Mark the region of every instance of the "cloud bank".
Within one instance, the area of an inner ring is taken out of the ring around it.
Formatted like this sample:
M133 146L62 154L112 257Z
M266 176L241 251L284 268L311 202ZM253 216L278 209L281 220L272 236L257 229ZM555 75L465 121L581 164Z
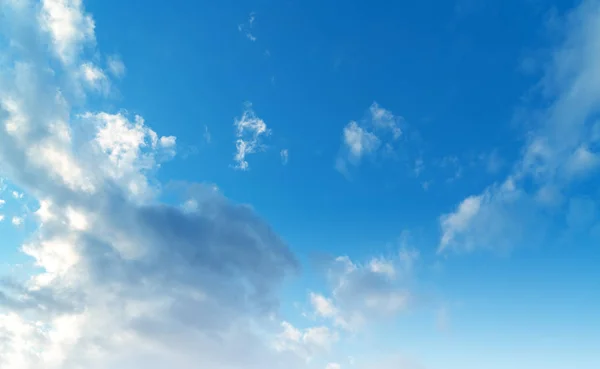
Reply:
M185 193L197 204L192 210L159 202L160 188L153 176L160 166L176 154L176 137L157 135L140 116L133 116L124 111L97 111L87 105L87 94L103 94L110 86L108 74L87 57L95 52L94 21L79 0L1 1L1 34L8 47L2 50L0 74L0 166L3 176L40 204L31 217L39 229L21 248L33 261L31 279L4 279L0 284L0 367L20 369L128 368L196 368L200 365L212 368L292 368L304 362L292 352L275 350L273 342L281 330L276 317L278 288L285 276L299 269L296 260L280 237L247 206L233 204L212 188L194 185ZM247 113L237 126L241 135L257 127L243 123L253 121ZM108 72L121 78L125 68L112 59ZM249 150L242 151L241 164Z

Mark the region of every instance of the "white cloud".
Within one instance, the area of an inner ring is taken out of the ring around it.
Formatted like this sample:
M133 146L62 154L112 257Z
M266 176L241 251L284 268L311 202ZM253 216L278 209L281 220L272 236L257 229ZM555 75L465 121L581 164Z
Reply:
M11 221L14 226L21 226L23 223L24 219L22 217L14 216L13 216Z
M14 199L22 199L23 197L23 193L17 192L19 191L12 191L12 195ZM3 201L2 203L4 203Z
M243 113L241 118L236 118L234 124L236 128L236 152L233 160L236 162L235 168L244 171L249 169L249 164L246 159L248 155L264 150L265 148L262 142L262 137L270 135L271 131L267 127L266 123L256 115L252 109L252 105L248 103Z
M1 199L0 200L0 207L4 206L5 204L5 200Z
M86 43L95 42L95 36L94 31L95 25L92 17L84 12L83 6L81 0L42 0L42 9L39 15L39 21L42 28L50 34L54 50L58 57L65 63L72 63L78 56L82 48Z
M520 157L504 185L491 185L479 195L469 197L480 199L479 207L470 213L459 206L457 211L441 217L442 236L440 242L440 250L448 249L451 242L453 250L473 250L478 248L505 249L516 245L538 243L543 239L544 228L549 227L543 208L550 206L564 206L563 198L572 196L577 189L572 185L575 180L584 181L592 178L600 166L595 115L600 105L600 76L597 66L600 61L600 4L593 1L586 1L564 18L565 39L553 52L545 74L539 84L549 103L543 111L535 111L530 115L537 124L531 132ZM506 189L506 182L511 184L511 190Z
M126 68L120 57L117 55L107 56L107 66L108 70L113 76L117 78L121 78L125 75L126 71Z
M331 298L314 292L310 292L310 302L317 316L330 321L333 325L345 330L354 331L361 329L368 321L383 318L392 317L408 308L412 304L413 294L408 288L407 282L411 278L414 265L418 257L418 251L407 247L402 247L396 256L388 258L379 257L370 259L366 264L356 264L347 257L337 257L328 271L328 276L331 289Z
M467 198L460 204L455 212L447 215L442 216L441 222L442 232L442 236L440 245L440 249L443 250L454 238L457 233L464 232L469 226L474 217L476 217L480 209L483 196L472 196Z
M328 363L325 368L326 369L341 369L341 365L337 363Z
M371 116L371 120L375 128L381 130L386 131L390 131L394 140L396 140L402 135L402 131L400 125L401 118L394 116L391 111L385 109L380 106L375 102L374 102L369 109Z
M339 340L339 334L326 326L312 327L301 330L286 322L282 322L282 331L277 338L274 343L275 348L279 351L291 351L306 361L309 361L317 354L330 351L333 344Z
M501 185L495 185L488 188L483 194L466 198L457 208L454 212L443 215L440 219L442 234L439 245L438 252L443 252L447 250L462 251L472 251L476 249L482 249L495 250L504 252L522 243L532 244L539 241L545 232L545 216L535 204L535 200L520 188L516 187L515 180L509 179Z
M107 77L103 71L98 67L91 63L85 62L80 66L81 79L91 88L104 93L108 93L109 89L109 81Z
M0 214L0 222L4 221L5 217L3 214Z
M310 301L315 310L318 315L323 317L330 318L334 317L338 314L337 310L330 299L328 299L321 295L311 292L310 295Z
M363 155L372 153L382 144L375 134L367 131L358 125L356 122L352 121L344 128L343 135L344 143L349 150L351 161L354 163L358 163Z
M382 108L375 102L369 107L367 117L360 121L350 121L344 128L342 134L342 146L336 160L335 168L343 174L348 174L349 166L358 166L364 157L374 157L378 155L389 156L394 156L396 142L401 137L403 132L401 128L402 118L394 115L390 111Z
M289 160L289 153L288 149L284 149L280 151L280 153L281 161L283 165L287 165L287 164Z
M0 367L17 369L134 368L162 369L173 367L191 369L202 363L212 368L299 368L305 364L294 355L274 350L270 344L280 329L271 319L278 304L274 293L284 277L297 269L297 262L283 241L249 207L233 204L211 188L191 185L185 189L197 205L186 210L160 203L153 174L162 161L171 157L175 149L175 136L159 137L139 116L99 111L75 114L69 96L76 95L59 75L74 77L79 70L70 66L83 64L77 52L93 38L93 18L84 12L79 1L44 1L39 15L37 7L23 7L17 17L9 5L3 9L8 19L34 25L37 19L43 20L42 32L51 31L54 50L65 64L50 72L46 60L30 59L48 52L44 38L8 33L13 45L27 45L26 53L19 47L9 51L15 67L0 70L0 165L9 180L41 204L34 216L40 227L21 248L40 272L23 281L1 281L0 286L3 301L0 310ZM310 347L325 346L335 341L335 334L317 328L302 331L302 342ZM261 129L245 116L238 128L256 139Z

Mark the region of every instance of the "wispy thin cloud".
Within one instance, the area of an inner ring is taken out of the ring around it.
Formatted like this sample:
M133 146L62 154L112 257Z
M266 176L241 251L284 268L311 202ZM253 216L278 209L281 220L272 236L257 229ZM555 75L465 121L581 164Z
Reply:
M247 37L250 41L255 42L257 39L255 35L253 33L254 24L256 19L256 14L255 12L251 12L248 17L247 21L243 23L238 25L238 30Z
M236 131L236 152L234 156L235 166L233 168L244 171L249 170L249 164L247 160L247 156L265 150L265 146L262 142L263 138L268 136L272 133L268 128L264 120L260 119L253 110L251 103L246 103L245 109L241 117L235 119L234 124Z

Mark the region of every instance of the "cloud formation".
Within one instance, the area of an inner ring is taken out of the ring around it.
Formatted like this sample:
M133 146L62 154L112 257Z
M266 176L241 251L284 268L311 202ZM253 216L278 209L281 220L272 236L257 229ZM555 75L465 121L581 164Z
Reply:
M552 54L552 58L540 83L544 96L550 102L545 110L532 112L531 117L535 127L529 134L521 156L508 177L503 183L491 185L480 194L468 197L451 213L443 215L440 220L442 231L439 250L473 250L479 248L497 249L512 245L528 244L541 242L544 229L553 224L546 208L563 209L555 214L566 214L564 198L577 196L582 187L576 185L595 178L600 165L600 135L600 126L595 117L600 105L600 77L597 66L600 61L600 4L595 1L586 1L564 18L566 35L562 43ZM565 218L557 220L564 225Z
M402 247L396 255L388 258L380 257L372 258L365 264L356 263L346 256L337 257L331 265L327 273L331 292L329 297L315 292L310 293L310 303L316 316L328 321L335 327L348 331L356 331L362 329L367 322L381 318L390 318L409 308L414 301L413 293L410 289L410 281L412 277L414 266L420 256L417 250L407 247Z
M403 122L403 118L393 115L390 111L383 108L375 102L369 107L366 117L360 121L350 121L344 128L342 134L342 145L336 161L335 168L344 175L348 174L349 166L359 166L364 157L369 157L373 158L379 154L392 154L394 150L394 146L401 136L403 132L401 126Z
M0 25L1 35L11 43L0 59L9 61L0 72L0 166L8 179L40 204L33 215L40 228L21 248L31 259L36 270L30 278L0 283L0 367L20 369L130 368L196 368L199 362L212 368L293 368L304 362L293 353L277 351L271 343L281 328L274 317L277 306L276 290L283 279L298 268L295 258L278 235L247 206L233 204L212 188L198 185L188 186L186 201L193 200L197 205L190 209L158 202L159 189L153 176L163 162L175 156L176 137L161 136L148 127L142 116L132 116L124 111L110 112L90 110L74 114L74 105L81 111L81 94L69 81L82 79L80 72L89 64L85 48L94 48L94 22L78 0L46 0L41 3L3 0L0 5L7 21ZM258 136L266 132L266 125L248 111L237 124L240 142L248 143L240 160L258 148ZM307 342L323 343L323 331L309 332ZM90 75L108 77L97 65ZM47 58L54 58L60 62L51 71Z
M256 153L265 150L265 147L262 142L262 137L271 135L271 131L267 127L265 121L259 118L252 109L252 105L248 102L241 117L235 119L234 124L236 131L236 152L234 156L235 165L234 168L244 171L249 170L249 164L246 159L248 155Z

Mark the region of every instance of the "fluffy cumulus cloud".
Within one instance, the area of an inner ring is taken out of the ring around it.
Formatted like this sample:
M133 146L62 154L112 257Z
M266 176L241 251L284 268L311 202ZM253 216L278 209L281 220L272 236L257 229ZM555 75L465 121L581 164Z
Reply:
M271 132L268 128L264 120L259 118L252 109L252 105L248 102L241 117L235 119L234 123L236 130L236 152L234 156L235 165L234 168L245 171L249 169L249 164L246 159L248 155L262 151L266 148L262 142L263 137L269 136Z
M402 135L403 132L401 126L403 122L402 118L394 115L390 111L383 108L375 102L369 108L366 117L360 121L351 121L343 128L342 137L342 146L338 155L335 166L337 170L344 174L348 174L349 166L358 166L364 158L368 157L372 158L378 155L388 155L394 153L394 147Z
M331 290L327 295L311 292L309 296L314 313L318 318L328 322L333 326L344 331L357 332L370 320L381 318L390 318L408 309L415 300L413 293L410 289L414 266L419 257L419 253L412 248L402 247L396 255L388 258L380 257L372 258L366 263L356 263L346 256L337 257L332 263L328 270L328 277Z
M248 207L234 204L210 187L190 185L185 198L196 206L184 208L158 202L159 189L153 175L161 163L175 155L176 137L158 135L139 117L122 111L110 112L80 109L74 114L75 95L67 77L78 78L88 54L95 53L94 21L78 0L0 1L0 28L3 46L0 75L0 174L40 204L31 216L40 226L21 248L32 262L32 276L24 279L3 279L0 283L0 367L17 369L134 368L197 368L199 364L213 369L248 368L293 368L306 362L293 350L278 350L276 343L282 328L276 317L276 290L284 277L298 268L295 259L279 236ZM323 329L288 332L298 345L313 350L335 340L335 335ZM250 140L241 157L257 148L256 138L267 131L264 123L247 111L237 125L241 136L249 132ZM107 74L100 70L89 75L108 79Z
M539 84L548 102L546 110L532 112L530 116L534 128L529 135L519 160L504 183L491 185L480 194L468 197L452 212L441 217L442 236L440 242L440 250L471 250L479 248L495 248L541 241L544 228L548 228L554 221L568 224L568 219L550 219L550 214L567 214L570 197L581 196L586 187L581 185L596 179L600 165L600 126L597 120L597 114L600 107L600 75L597 66L600 61L600 4L596 1L585 1L563 19L566 34L562 43L554 52L544 75ZM524 237L526 233L534 236Z

